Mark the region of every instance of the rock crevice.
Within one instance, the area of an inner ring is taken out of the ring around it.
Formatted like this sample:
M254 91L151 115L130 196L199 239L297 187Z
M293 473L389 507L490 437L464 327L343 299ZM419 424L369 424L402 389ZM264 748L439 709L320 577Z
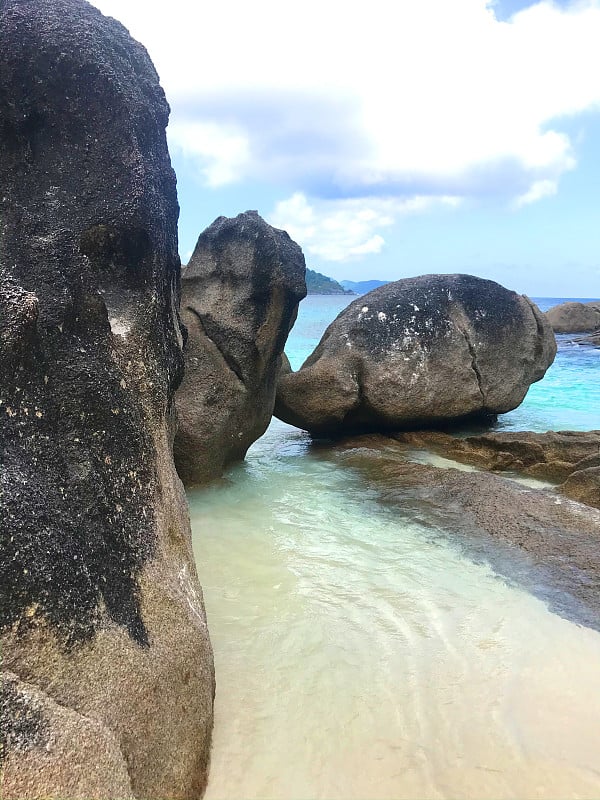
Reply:
M186 306L185 311L193 315L198 322L199 329L210 343L218 354L229 369L237 378L242 385L245 385L244 375L240 366L219 340L222 342L222 338L216 335L215 327L211 326L211 336L208 331L209 324L205 316L201 315L197 310L190 306Z
M482 410L486 411L486 394L484 390L483 377L477 363L477 352L467 328L459 326L459 330L464 337L471 357L471 367L476 379L482 402Z

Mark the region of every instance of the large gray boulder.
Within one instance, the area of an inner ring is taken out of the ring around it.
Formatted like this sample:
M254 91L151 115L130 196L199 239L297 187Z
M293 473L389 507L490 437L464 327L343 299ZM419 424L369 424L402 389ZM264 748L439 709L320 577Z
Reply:
M148 54L121 26L82 0L1 0L0 5L0 485L0 759L2 798L198 798L206 785L214 687L212 655L192 552L187 503L172 462L173 396L184 369L178 316L179 282L176 187L165 138L169 109Z
M253 210L231 218L220 217L201 234L183 278L181 312L188 334L185 350L186 367L184 380L176 396L179 426L175 442L175 458L178 471L185 484L199 484L221 475L227 465L244 457L249 446L265 432L272 415L281 358L288 334L296 318L299 302L306 294L304 257L300 248L285 232L271 227Z
M489 281L466 275L431 275L397 281L376 289L350 304L327 329L315 351L297 372L282 371L278 385L275 413L282 420L318 435L332 435L348 430L396 429L436 425L478 416L509 412L521 403L531 383L541 379L554 358L557 344L544 316L530 300Z
M556 333L570 333L591 332L600 327L600 301L591 301L586 303L578 302L566 302L553 307L546 312L546 318Z

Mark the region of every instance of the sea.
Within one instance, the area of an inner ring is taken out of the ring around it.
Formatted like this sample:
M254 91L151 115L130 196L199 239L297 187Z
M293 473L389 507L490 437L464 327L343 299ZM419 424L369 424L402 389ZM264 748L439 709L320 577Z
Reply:
M358 472L320 456L307 434L274 419L266 434L249 450L247 459L213 485L189 493L194 548L215 656L217 687L209 800L262 800L446 798L599 798L600 790L600 633L556 614L540 597L494 569L498 554L484 550L475 557L460 546L450 520L421 508L398 510L382 504ZM520 408L499 418L494 430L584 430L600 428L600 349L573 344L571 336L560 336L557 358L543 380L533 385ZM303 303L285 349L295 370L312 351L327 326L354 296L309 296ZM543 311L567 298L533 298Z

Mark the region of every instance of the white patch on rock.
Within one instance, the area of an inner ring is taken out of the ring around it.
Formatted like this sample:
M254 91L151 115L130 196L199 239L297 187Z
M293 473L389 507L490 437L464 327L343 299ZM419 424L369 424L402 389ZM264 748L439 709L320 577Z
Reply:
M383 312L379 311L377 315L379 321L382 322L386 322L387 320L387 315Z
M194 583L191 578L188 571L188 566L185 564L178 574L180 587L187 601L187 603L191 611L203 627L207 627L202 610L202 604Z
M130 322L121 318L110 318L110 325L112 333L115 335L124 337L128 335L131 330L131 326Z

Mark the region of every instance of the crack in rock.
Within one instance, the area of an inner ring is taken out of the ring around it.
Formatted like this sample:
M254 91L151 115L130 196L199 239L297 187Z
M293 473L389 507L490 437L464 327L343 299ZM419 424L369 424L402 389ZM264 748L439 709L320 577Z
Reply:
M459 331L465 339L471 358L471 366L477 380L478 388L485 408L486 402L486 398L483 386L483 378L477 364L477 356L475 348L471 340L467 329L459 326L457 326Z

